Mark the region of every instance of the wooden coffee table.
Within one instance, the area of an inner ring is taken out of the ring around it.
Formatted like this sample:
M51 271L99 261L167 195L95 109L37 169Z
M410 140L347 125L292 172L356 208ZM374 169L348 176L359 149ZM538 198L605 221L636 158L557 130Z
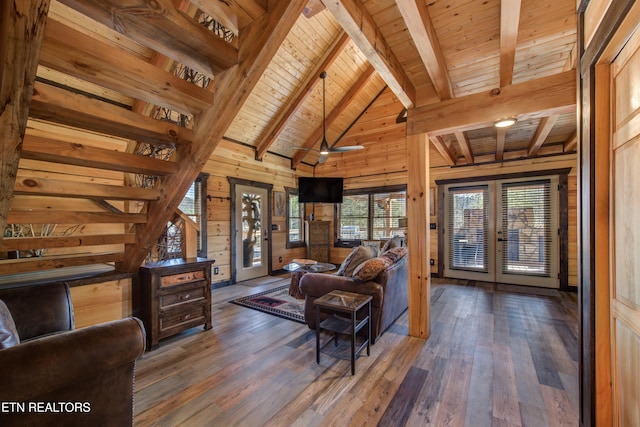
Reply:
M325 330L333 332L333 341L337 348L338 344L338 335L343 334L349 336L351 340L351 349L350 353L351 365L351 374L355 375L355 359L366 346L368 357L370 353L371 329L371 296L349 292L335 290L314 301L316 309L316 355L317 363L320 363L320 336L321 330ZM365 327L367 332L365 340L356 348L356 333ZM320 323L320 315L321 311L333 313L333 315ZM358 319L357 315L360 310L366 310L366 316ZM349 319L335 315L337 314L347 314ZM326 344L332 341L329 340Z
M289 291L289 295L290 295L297 299L304 299L305 295L299 290L299 282L303 275L309 272L315 272L322 273L334 270L337 268L334 264L326 263L320 263L310 260L300 260L297 263L295 259L294 261L284 266L284 269L291 272L291 279Z

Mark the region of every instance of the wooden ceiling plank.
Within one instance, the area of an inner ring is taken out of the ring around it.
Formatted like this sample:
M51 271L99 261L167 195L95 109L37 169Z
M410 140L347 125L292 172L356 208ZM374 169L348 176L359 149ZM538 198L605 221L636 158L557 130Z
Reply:
M125 213L103 212L81 212L75 211L53 210L48 209L46 210L10 210L8 217L8 224L45 224L49 223L70 224L80 223L83 224L134 224L146 222L146 213Z
M500 31L500 87L511 85L514 71L514 63L519 25L520 18L521 0L501 0Z
M44 35L46 20L50 4L50 0L3 0L0 5L0 77L0 177L0 231L5 229L12 199L24 135L37 71L38 61ZM0 245L5 234L0 233Z
M454 158L449 149L444 142L440 136L431 136L429 138L432 143L437 150L447 163L451 166L455 166L456 164L455 158Z
M194 118L194 138L189 147L179 146L176 156L179 172L161 180L160 184L161 196L159 200L149 203L147 211L148 222L136 226L136 243L125 246L125 260L117 265L122 271L135 272L146 257L154 243L175 211L190 186L216 149L230 125L264 72L303 10L307 0L294 0L288 1L268 0L267 12L240 32L239 37L239 63L216 77L214 88L214 102L213 106Z
M576 151L577 145L577 132L574 130L567 140L564 142L563 147L564 152L571 152Z
M171 0L157 0L146 2L147 6L130 7L130 2L126 0L58 0L62 3L74 9L144 45L210 77L238 63L238 49L228 43L188 16L176 9Z
M48 138L26 135L24 139L22 151L22 158L58 163L62 164L133 173L157 176L169 175L177 172L177 166L174 162L128 153L94 147L77 143L66 142Z
M551 116L542 118L537 128L533 138L528 149L528 156L531 157L536 155L544 143L547 137L553 128L553 127L559 116L557 115L553 115Z
M98 184L51 179L47 179L32 177L25 177L18 175L15 183L14 194L19 195L39 195L51 197L66 197L90 199L125 200L148 201L159 199L160 190L156 189Z
M135 236L133 233L124 233L120 234L103 234L99 235L65 236L33 237L27 237L5 238L2 243L2 251L8 251L29 250L43 248L59 248L103 245L118 244L133 243Z
M156 145L174 145L178 146L190 143L193 137L191 130L176 125L165 121L161 121L109 104L42 83L36 82L29 112L31 117L133 140Z
M358 79L349 89L349 90L336 106L331 111L326 117L326 127L329 128L365 87L373 77L376 71L373 66L369 65L367 69L362 73ZM311 148L319 141L323 134L323 124L321 123L314 131L311 135L301 146L305 148ZM291 163L294 170L309 152L308 150L297 150L292 159Z
M468 165L472 165L474 162L474 158L472 150L468 139L465 133L461 131L457 131L454 133L458 143Z
M405 108L410 108L416 104L416 92L415 88L406 74L401 64L389 46L362 2L355 0L333 0L324 2L327 8L373 66L398 98Z
M344 49L350 40L346 33L342 32L327 50L318 64L309 75L305 83L288 104L287 108L279 117L279 118L268 133L268 136L257 144L256 153L256 159L261 160L269 148L275 141L281 133L290 117L294 114L310 93L317 82L319 74L330 66Z
M506 128L496 128L496 146L495 161L502 161L504 152L506 136Z
M108 45L56 21L50 20L47 25L44 42L40 57L40 64L53 69L150 103L168 108L186 115L196 115L213 104L213 94L175 75L165 71L116 46Z
M440 134L451 133L462 128L467 129L474 126L485 125L501 118L515 116L521 119L528 117L574 112L576 107L576 74L572 71L565 72L513 85L497 90L475 94L418 107L408 110L407 134L419 133Z
M454 96L451 82L442 51L425 2L410 0L394 0L400 12L430 77L440 100L445 100L450 99Z

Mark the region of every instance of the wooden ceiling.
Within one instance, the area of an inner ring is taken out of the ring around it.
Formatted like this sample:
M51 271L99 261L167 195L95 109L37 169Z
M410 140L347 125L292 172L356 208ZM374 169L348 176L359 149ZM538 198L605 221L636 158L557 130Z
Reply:
M294 168L302 162L315 165L319 155L308 148L318 147L322 136L322 71L327 71L326 96L327 139L338 144L365 144L368 148L391 141L387 138L368 141L370 130L357 125L359 118L368 115L368 123L395 124L389 136L401 143L406 134L427 132L435 150L431 166L474 164L575 151L575 1L571 0L289 0L3 0L0 27L0 105L1 144L0 227L17 222L65 222L70 212L40 212L10 208L14 196L62 197L97 201L107 213L74 212L78 223L86 223L83 214L98 222L136 224L131 232L113 239L125 244L125 252L95 257L94 262L116 262L123 271L134 271L142 262L194 179L223 139L254 147L257 160L267 155L284 156ZM38 175L35 168L18 173L18 164L41 161L86 168L95 181L78 185ZM102 184L114 173L135 172L162 177L154 189ZM175 148L175 156L166 160L133 158L132 143ZM147 210L144 218L136 212L119 212L103 200L141 201ZM504 132L495 131L491 122L504 116L517 116L518 123ZM168 116L181 116L181 123L172 123L157 116L159 108L171 111ZM176 69L198 72L193 84L176 75ZM51 265L77 265L90 260L67 259ZM19 264L24 271L52 266ZM407 109L407 124L394 123ZM18 263L3 268L17 272Z

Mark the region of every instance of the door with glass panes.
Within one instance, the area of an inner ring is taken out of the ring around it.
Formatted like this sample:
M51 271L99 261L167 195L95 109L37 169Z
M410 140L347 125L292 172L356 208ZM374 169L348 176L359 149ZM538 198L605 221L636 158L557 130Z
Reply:
M513 284L555 288L559 287L558 270L559 266L558 247L558 176L478 182L471 184L450 184L445 187L445 225L444 229L445 249L444 277Z

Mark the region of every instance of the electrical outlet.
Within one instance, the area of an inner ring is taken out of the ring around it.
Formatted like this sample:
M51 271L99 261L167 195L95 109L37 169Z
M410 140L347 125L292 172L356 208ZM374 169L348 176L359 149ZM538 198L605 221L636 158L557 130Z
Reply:
M435 261L434 259L430 259L430 265L433 266L435 265Z
M213 271L214 273L214 275L218 275L219 273L219 267L214 267Z
M283 261L283 257L281 255L279 258L279 262L282 262Z

